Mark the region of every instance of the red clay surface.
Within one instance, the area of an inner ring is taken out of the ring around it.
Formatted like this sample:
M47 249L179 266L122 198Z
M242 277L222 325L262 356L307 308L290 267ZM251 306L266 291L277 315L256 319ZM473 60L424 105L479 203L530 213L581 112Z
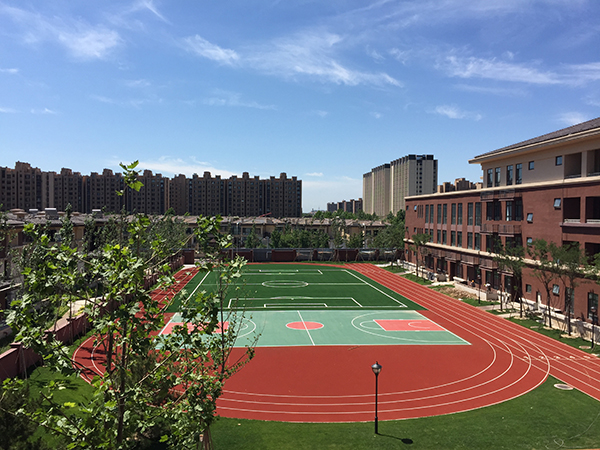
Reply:
M394 420L460 412L499 403L524 394L540 385L549 374L600 401L600 359L448 297L369 264L357 264L343 268L351 268L398 292L429 310L420 312L436 323L466 340L473 345L413 346L409 345L385 346L256 348L256 357L228 382L218 405L219 414L226 417L297 422L348 422L373 420L374 377L370 366L377 360L382 366L379 381L379 420ZM101 355L93 353L92 341L88 340L76 353L77 361L95 371L102 371ZM181 283L173 289L180 289L188 276L181 276Z

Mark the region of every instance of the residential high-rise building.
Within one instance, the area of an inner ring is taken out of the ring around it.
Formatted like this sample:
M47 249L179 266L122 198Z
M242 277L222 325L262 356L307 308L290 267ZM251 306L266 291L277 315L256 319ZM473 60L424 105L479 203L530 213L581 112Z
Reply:
M74 211L88 213L96 209L104 209L108 212L118 212L124 207L129 212L153 214L164 214L170 207L177 214L238 216L242 217L268 215L275 217L302 217L302 182L295 177L288 178L286 174L261 180L258 176L252 177L245 171L241 177L233 176L225 180L218 176L212 177L209 171L201 177L195 174L190 178L180 175L170 179L146 170L138 177L143 185L139 192L126 189L122 197L116 191L124 191L124 176L105 168L101 175L93 171L88 177L64 168L58 173L44 172L25 163L17 162L15 169L0 167L0 204L3 210L20 208L26 210L52 208L64 211L69 203Z
M436 193L438 172L437 161L433 155L408 155L377 167L363 175L363 208L366 213L384 216L391 212L395 214L400 210L405 209L405 198L409 196Z

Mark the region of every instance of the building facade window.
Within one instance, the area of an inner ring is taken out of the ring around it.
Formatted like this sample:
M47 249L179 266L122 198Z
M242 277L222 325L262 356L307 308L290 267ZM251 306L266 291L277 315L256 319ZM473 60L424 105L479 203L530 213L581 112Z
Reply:
M457 231L457 245L458 247L462 247L462 233L461 231Z
M439 204L437 206L437 223L440 224L442 223L442 206L443 205Z
M528 166L528 170L534 170L534 161L529 161Z
M487 187L493 187L493 168L492 170L491 168L487 170Z
M475 233L474 238L474 249L476 250L480 250L481 248L481 237L480 233Z
M456 203L452 203L451 206L451 224L454 225L456 224L456 214L457 212Z
M468 249L472 249L473 247L473 233L471 232L467 232L467 247Z
M496 168L495 169L495 187L500 186L501 182L501 169L502 168L498 167Z
M474 214L473 207L473 203L468 203L467 206L467 214L468 218L467 223L468 226L472 226L474 222L473 221L473 212Z
M482 220L481 202L476 202L475 205L475 226L481 226Z
M587 311L588 309L587 316L588 318L593 320L594 319L594 315L593 311L596 311L595 314L596 318L597 317L598 313L598 294L597 294L593 292L589 292L588 295L588 306Z
M523 202L521 198L519 198L514 201L514 220L517 221L522 221L523 219Z
M450 245L452 246L456 246L456 233L455 231L451 231L451 241Z
M442 216L442 224L445 225L447 224L447 204L443 204L442 207L443 211Z
M437 243L440 244L441 242L441 231L439 228L437 231Z
M463 205L462 203L458 203L457 206L457 225L462 225L463 223Z
M561 156L557 156L555 160L555 165L557 166L561 166L563 161L563 157Z
M507 166L506 175L506 185L512 185L513 183L513 165L509 165Z
M514 202L512 201L507 201L506 204L506 221L510 221L514 220Z
M442 244L445 245L446 245L447 241L447 232L448 231L444 230L442 232Z
M514 167L516 168L515 177L515 184L520 185L518 184L522 184L522 165L523 164L519 163Z

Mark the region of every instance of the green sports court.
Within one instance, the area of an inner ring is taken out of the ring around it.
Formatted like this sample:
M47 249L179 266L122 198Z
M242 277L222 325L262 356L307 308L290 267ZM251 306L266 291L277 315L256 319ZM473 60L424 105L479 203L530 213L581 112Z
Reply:
M339 267L315 266L299 264L254 264L245 267L243 274L229 290L223 304L227 313L237 315L240 326L237 345L242 346L249 344L258 334L258 347L343 345L469 345L466 341L440 326L423 315L425 309L396 292L355 271ZM217 289L218 274L199 272L186 286L186 292L179 295L189 295L202 291L211 292ZM178 312L179 302L177 297L168 311L175 313L162 332L167 334L173 326L182 323Z

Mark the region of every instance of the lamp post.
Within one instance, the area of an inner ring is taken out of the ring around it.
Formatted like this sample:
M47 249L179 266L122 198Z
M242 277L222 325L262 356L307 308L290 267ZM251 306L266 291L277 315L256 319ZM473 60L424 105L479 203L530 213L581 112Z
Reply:
M594 349L595 343L595 327L598 323L597 308L596 306L591 306L590 310L592 317L592 327L591 348Z
M377 362L371 366L372 370L375 375L375 434L378 434L378 376L382 368L382 366Z

